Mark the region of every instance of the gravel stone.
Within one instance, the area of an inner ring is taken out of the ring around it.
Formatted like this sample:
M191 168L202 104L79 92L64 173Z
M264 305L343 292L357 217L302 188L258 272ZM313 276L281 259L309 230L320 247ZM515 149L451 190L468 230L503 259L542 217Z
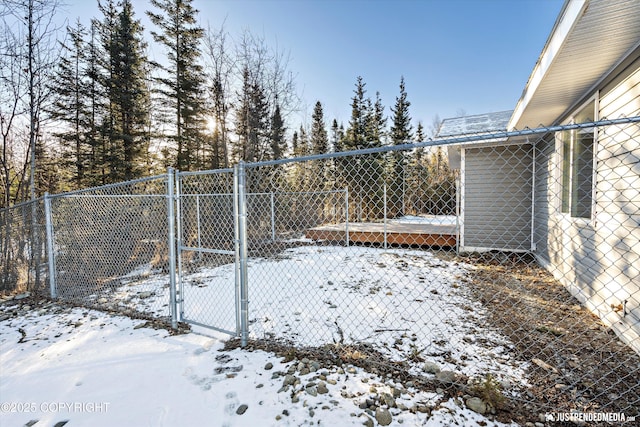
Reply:
M360 416L365 418L365 420L363 423L364 426L369 427L374 427L374 423L372 419L368 416L364 414L363 414Z
M455 383L457 379L457 376L455 372L451 371L441 371L436 374L436 379L442 383L449 384Z
M396 407L396 402L395 400L390 394L386 393L382 393L380 396L381 400L389 407L392 408Z
M480 414L483 415L487 412L487 405L480 398L476 397L473 397L466 400L466 404L468 408L475 412Z
M436 374L441 371L439 365L433 362L427 361L423 366L423 371L427 373L434 374Z
M285 377L283 385L285 386L290 385L294 385L297 380L297 378L293 375L287 374Z
M392 417L388 410L383 408L378 408L375 413L375 417L379 425L386 426L392 423Z
M325 382L324 381L320 381L317 386L317 392L320 394L325 394L329 391Z

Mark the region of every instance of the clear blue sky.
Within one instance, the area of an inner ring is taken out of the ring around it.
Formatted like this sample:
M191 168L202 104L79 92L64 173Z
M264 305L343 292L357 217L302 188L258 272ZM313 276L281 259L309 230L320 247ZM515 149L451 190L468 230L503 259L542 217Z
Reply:
M232 37L238 37L244 29L263 37L266 43L290 54L289 68L296 76L297 86L303 97L307 110L303 115L310 117L313 105L318 100L322 102L327 123L336 118L346 125L350 116L350 104L357 76L362 76L370 97L379 91L388 113L399 93L399 78L404 75L412 119L429 127L436 113L442 118L455 116L462 109L469 115L514 108L563 4L563 0L254 0L194 0L202 27L219 28L223 23ZM78 16L84 21L97 14L96 2L92 0L67 0L66 14L72 23ZM147 35L151 26L143 12L151 7L147 0L132 0L136 16L143 21ZM152 53L158 61L160 53L156 47Z

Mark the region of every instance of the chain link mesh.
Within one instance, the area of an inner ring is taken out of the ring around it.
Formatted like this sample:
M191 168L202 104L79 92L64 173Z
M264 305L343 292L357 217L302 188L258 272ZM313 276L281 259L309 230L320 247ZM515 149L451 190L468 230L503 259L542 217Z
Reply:
M637 123L617 125L565 128L517 133L496 139L495 135L451 147L435 145L424 149L313 159L275 165L247 164L250 327L252 337L283 340L297 347L368 344L389 357L389 363L408 362L414 371L436 369L452 371L461 386L488 376L495 377L505 392L533 413L573 411L622 412L631 417L640 413L640 337L640 262L639 127ZM452 171L447 162L447 150L460 153L462 168Z
M153 318L166 319L170 316L169 297L169 278L167 199L167 177L154 177L146 179L55 196L51 197L51 219L54 231L53 242L55 253L55 277L57 297L63 300L89 307Z
M240 235L246 236L250 338L330 352L340 348L357 348L350 360L376 355L379 369L400 367L436 391L455 385L462 391L481 386L496 389L523 412L620 412L628 416L640 415L640 168L640 124L632 119L487 135L473 135L381 152L363 151L247 165L245 194L246 230L238 229L237 183L232 170L178 174L177 207L178 291L181 319L239 335L240 322L239 281ZM169 316L167 177L160 177L51 197L57 297L93 307L159 318ZM38 220L32 222L32 205L23 205L0 211L2 226L3 283L28 283L20 277L33 274L33 254L40 254L39 266L46 263L42 209L37 206ZM37 224L37 251L30 237L33 223Z
M179 189L179 268L181 313L182 319L195 324L201 324L234 334L237 332L235 269L234 178L232 169L201 173L186 173L178 174Z
M48 279L46 241L44 204L42 198L34 201L24 203L0 210L0 258L1 262L0 275L0 293L13 293L30 292L39 293L43 291Z

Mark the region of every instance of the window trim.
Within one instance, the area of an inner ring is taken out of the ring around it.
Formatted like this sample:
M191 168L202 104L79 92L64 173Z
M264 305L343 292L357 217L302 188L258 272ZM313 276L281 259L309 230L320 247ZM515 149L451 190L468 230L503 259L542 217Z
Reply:
M574 186L572 181L574 173L574 153L573 144L570 143L569 172L568 182L565 183L564 162L565 136L567 131L556 132L556 153L558 157L556 183L557 189L556 196L556 213L563 218L573 223L590 224L595 223L596 206L597 164L597 156L599 145L599 141L598 128L593 128L593 151L591 161L592 162L591 193L590 213L588 217L573 216L573 208L572 203ZM597 92L577 107L569 116L564 124L572 124L576 123L575 118L579 114L593 102L593 121L598 121L599 117L599 92ZM566 208L565 206L565 193L568 198ZM565 191L565 184L569 187Z

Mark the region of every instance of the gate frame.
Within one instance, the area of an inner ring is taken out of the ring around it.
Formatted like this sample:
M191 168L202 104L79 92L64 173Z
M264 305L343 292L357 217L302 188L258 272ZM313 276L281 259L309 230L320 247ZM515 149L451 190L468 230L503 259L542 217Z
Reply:
M241 346L246 346L248 339L248 279L247 266L246 201L244 164L237 164L231 169L223 169L193 172L185 172L175 171L175 196L176 216L172 221L176 224L177 232L173 241L177 250L177 254L174 259L173 265L177 265L177 273L178 285L174 291L176 295L173 303L179 320L191 324L214 330L241 338ZM207 175L213 173L227 173L233 172L233 190L232 194L234 233L234 252L212 249L186 247L182 245L182 228L183 212L181 206L181 199L186 196L182 192L182 177L192 175ZM182 256L182 251L212 252L235 256L234 276L236 325L234 331L188 319L184 314L184 302L186 297L184 290Z

